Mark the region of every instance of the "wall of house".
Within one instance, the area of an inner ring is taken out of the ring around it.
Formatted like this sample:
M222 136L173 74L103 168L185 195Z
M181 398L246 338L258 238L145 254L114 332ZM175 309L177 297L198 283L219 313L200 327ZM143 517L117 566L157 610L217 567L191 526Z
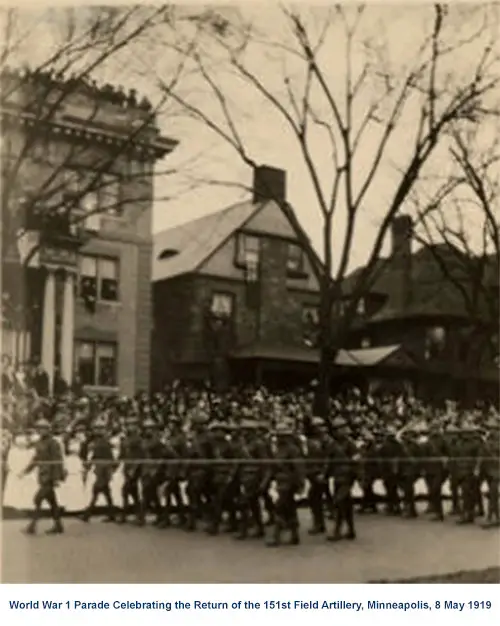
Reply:
M267 202L244 226L242 230L261 235L264 240L270 238L280 241L297 241L296 234L285 215L277 204L273 202ZM244 271L240 268L235 266L235 261L237 250L237 240L238 234L236 233L210 257L199 271L200 274L242 280L244 279ZM285 283L290 288L318 291L318 284L308 259L304 257L304 278L285 277ZM286 255L282 261L286 264Z

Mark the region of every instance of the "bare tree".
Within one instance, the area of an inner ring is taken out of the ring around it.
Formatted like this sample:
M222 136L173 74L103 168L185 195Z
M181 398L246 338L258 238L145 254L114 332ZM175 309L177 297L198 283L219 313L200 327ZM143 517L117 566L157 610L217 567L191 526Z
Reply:
M394 11L361 6L299 9L287 6L266 10L260 18L233 10L210 10L195 19L197 29L210 24L201 43L189 49L190 59L205 87L194 92L181 84L171 91L159 75L160 86L183 107L184 112L209 129L250 167L259 165L249 123L263 120L267 126L277 123L292 140L312 187L322 222L322 264L314 263L320 285L320 351L318 412L327 413L332 362L353 319L358 300L370 286L388 229L427 170L441 159L451 127L482 124L489 97L498 86L498 7L458 8L439 5ZM346 312L332 325L331 320L342 297L342 285L350 266L353 249L369 217L377 221L376 235L370 245L365 268L358 274ZM376 184L392 168L393 184L380 209ZM413 32L422 31L417 41L413 36L399 52L394 50L394 34L401 40L399 26ZM311 247L304 234L304 247ZM396 23L389 27L394 12ZM214 19L220 26L213 29Z
M178 172L176 167L152 167L159 154L171 152L177 142L160 137L158 118L166 113L168 94L156 92L155 104L132 88L127 93L116 81L136 85L138 66L132 62L137 54L147 54L154 34L161 28L162 36L168 35L176 12L172 4L152 7L89 7L31 10L6 9L1 12L2 48L0 54L1 170L2 260L15 259L25 267L32 266L51 234L60 233L80 245L98 232L102 220L124 216L128 223L136 223L152 199L152 176L159 180ZM2 293L2 315L22 327L30 313L27 293L22 292L16 299ZM184 71L185 61L176 51L170 55L168 84L172 89ZM70 128L77 136L67 136Z
M461 357L468 371L492 370L499 353L498 321L499 317L499 264L500 260L499 215L500 165L499 146L500 136L493 126L487 140L472 133L465 135L457 130L453 131L450 149L454 171L449 174L446 184L446 194L429 198L416 198L417 213L421 216L420 227L414 234L415 239L428 250L445 279L457 296L466 319L460 338ZM471 376L469 394L471 398L474 394L473 381Z

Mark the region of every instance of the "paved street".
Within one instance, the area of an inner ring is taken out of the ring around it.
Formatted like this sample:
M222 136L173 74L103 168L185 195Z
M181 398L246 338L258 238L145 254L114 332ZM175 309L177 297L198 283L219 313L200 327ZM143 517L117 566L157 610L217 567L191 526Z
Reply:
M430 522L424 518L408 521L380 516L357 517L359 540L353 543L328 544L321 538L304 536L304 544L297 548L287 547L272 550L259 541L238 542L226 535L214 538L201 533L189 534L179 529L163 530L103 524L97 519L88 526L74 518L66 520L66 534L62 536L44 536L43 531L49 524L48 519L42 522L39 537L28 537L21 533L22 522L4 521L2 530L3 548L2 580L7 583L203 583L211 582L269 583L292 583L363 582L384 579L404 579L425 575L486 568L499 565L500 533L475 527L457 527L451 519L442 524ZM305 516L303 527L307 527Z

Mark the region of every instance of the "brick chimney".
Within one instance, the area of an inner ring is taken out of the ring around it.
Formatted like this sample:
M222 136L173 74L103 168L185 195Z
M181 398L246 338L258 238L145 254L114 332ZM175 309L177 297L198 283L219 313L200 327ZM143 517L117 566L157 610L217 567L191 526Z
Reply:
M268 200L273 200L282 206L286 201L286 171L268 166L259 166L254 169L253 186L253 199L254 203L260 202Z
M411 245L412 241L413 225L411 217L407 215L399 215L393 219L392 228L391 271L396 282L393 301L396 308L400 311L405 309L410 305L412 297L412 254Z

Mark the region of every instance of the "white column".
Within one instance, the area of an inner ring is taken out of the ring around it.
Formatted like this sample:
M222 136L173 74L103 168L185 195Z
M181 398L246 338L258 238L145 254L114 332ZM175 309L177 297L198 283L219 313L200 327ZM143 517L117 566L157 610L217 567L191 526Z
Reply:
M55 275L54 271L49 269L46 277L43 308L42 329L42 352L41 357L42 365L48 376L50 393L52 393L54 378L55 346L56 314L56 306Z
M72 385L73 367L74 326L75 305L74 298L74 275L68 272L65 279L64 286L61 341L61 375L68 385Z

